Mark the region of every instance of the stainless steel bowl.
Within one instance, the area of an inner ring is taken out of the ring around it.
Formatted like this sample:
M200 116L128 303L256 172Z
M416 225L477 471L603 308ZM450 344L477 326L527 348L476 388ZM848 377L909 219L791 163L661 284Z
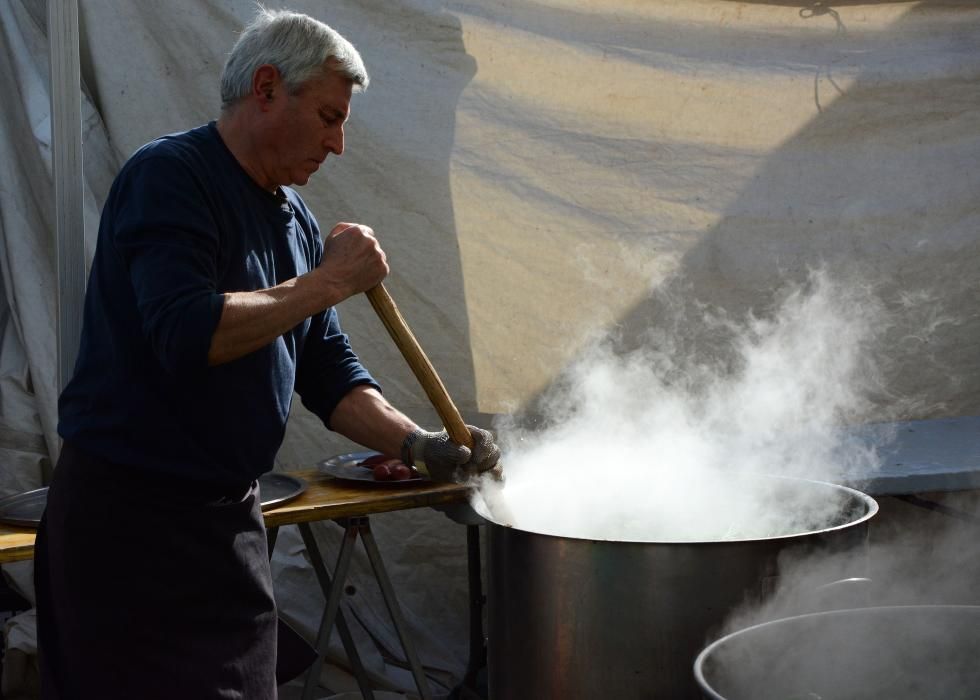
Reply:
M786 618L749 627L721 638L704 649L694 663L694 675L707 700L754 700L758 698L797 698L801 700L844 700L862 698L967 700L980 696L980 606L939 605L935 606L890 606L824 612Z
M692 542L625 542L583 539L531 532L489 521L488 621L488 667L490 696L495 700L557 698L572 700L700 697L691 672L693 660L730 613L748 600L762 598L777 574L776 559L786 550L842 550L866 545L868 522L878 510L877 503L867 495L845 487L808 480L761 476L776 493L801 493L840 502L839 516L821 528L759 539Z

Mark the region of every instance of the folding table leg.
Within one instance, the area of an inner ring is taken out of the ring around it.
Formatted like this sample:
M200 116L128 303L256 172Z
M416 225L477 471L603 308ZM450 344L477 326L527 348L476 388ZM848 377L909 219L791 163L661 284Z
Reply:
M357 533L357 528L347 527L345 531L338 558L334 571L334 575L337 585L328 585L329 591L316 642L317 658L307 675L302 694L302 700L312 700L320 670L326 656L330 633L335 618L337 614L344 581L347 575ZM315 546L308 548L308 552L317 551Z
M337 606L336 622L339 634L363 699L368 700L374 700L373 692L352 636L348 627L342 610ZM297 523L298 527L325 599L329 599L332 588L331 578L320 554L318 546L309 524L305 523ZM342 589L344 580L337 578L337 586ZM318 665L315 672L319 673Z
M368 517L350 519L359 521L359 531L377 580L381 588L381 592L407 657L414 678L422 700L431 700L431 694L421 664L408 635L406 625L396 598L394 590L383 564L376 542L370 529Z

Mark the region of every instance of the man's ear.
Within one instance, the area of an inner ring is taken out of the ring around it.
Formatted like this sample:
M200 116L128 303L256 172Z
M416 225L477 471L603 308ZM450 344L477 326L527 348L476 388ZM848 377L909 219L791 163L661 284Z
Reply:
M277 68L270 64L263 64L256 69L253 75L252 86L252 93L263 107L268 106L268 103L272 102L280 91L281 84L281 77Z

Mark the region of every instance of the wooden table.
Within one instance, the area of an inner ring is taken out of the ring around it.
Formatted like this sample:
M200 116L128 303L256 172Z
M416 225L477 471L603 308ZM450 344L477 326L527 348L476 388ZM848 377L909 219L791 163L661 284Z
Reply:
M310 698L325 654L331 628L336 624L364 697L373 697L364 672L339 605L340 595L349 566L354 543L359 537L364 545L422 696L430 697L422 668L406 633L402 615L370 529L368 516L388 512L421 507L461 504L468 500L469 487L457 484L373 485L356 486L339 481L314 469L288 473L305 481L308 486L301 496L263 512L269 535L270 557L279 527L294 524L298 526L327 602L317 639L318 659L308 673L304 696ZM334 587L308 523L332 519L346 529L333 575ZM34 529L0 525L0 563L32 559L36 533Z
M0 524L0 564L31 559L33 555L36 532L35 529L16 527Z
M369 515L413 508L466 502L469 491L467 486L456 484L384 485L375 486L370 484L360 487L339 481L314 469L287 473L306 481L307 490L297 498L264 512L265 525L270 528L291 524Z
M381 487L351 487L313 469L288 473L307 482L307 490L299 497L263 513L267 528L274 528L284 525L361 516L414 508L466 502L469 488L456 484L426 484L415 486ZM0 523L0 564L31 559L33 555L36 532L33 528L16 527Z

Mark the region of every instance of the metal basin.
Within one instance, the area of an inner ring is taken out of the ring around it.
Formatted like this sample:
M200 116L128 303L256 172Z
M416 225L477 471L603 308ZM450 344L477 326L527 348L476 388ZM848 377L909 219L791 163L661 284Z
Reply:
M980 690L980 665L977 654L980 647L980 606L890 606L817 613L778 620L743 629L714 642L699 655L695 663L695 675L706 699L713 700L745 700L761 698L794 698L809 700L853 700L869 698L966 700L978 697Z
M866 545L868 521L878 510L875 500L852 489L815 481L760 476L775 496L791 500L802 495L835 502L836 517L819 529L756 539L689 542L627 542L566 537L526 531L489 521L488 626L488 667L490 696L494 700L557 698L573 700L701 697L690 670L697 654L733 610L751 599L761 598L776 574L776 558L788 548L841 550Z

